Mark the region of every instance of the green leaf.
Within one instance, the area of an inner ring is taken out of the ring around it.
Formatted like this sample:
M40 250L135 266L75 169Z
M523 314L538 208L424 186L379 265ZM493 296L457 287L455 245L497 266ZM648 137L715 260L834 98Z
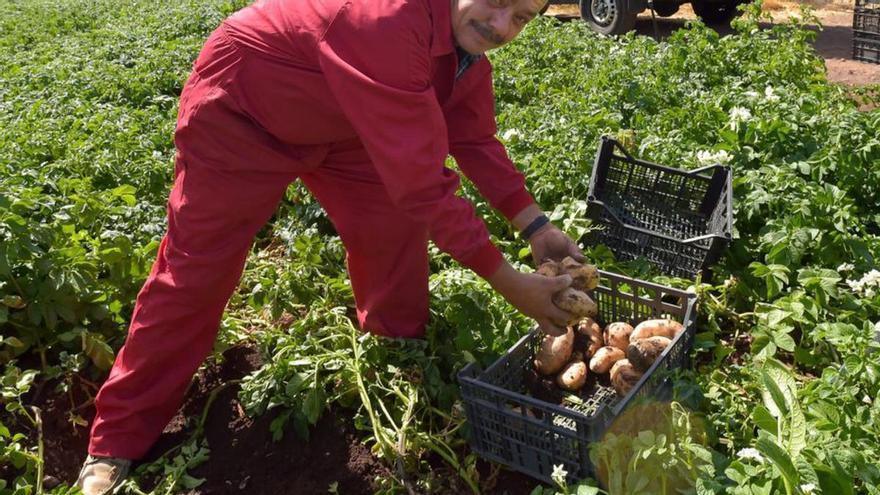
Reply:
M779 325L783 321L790 317L793 314L790 312L777 309L773 309L766 314L767 325L773 327Z
M60 303L55 306L55 310L60 317L67 323L75 323L77 319L76 315L72 307L69 306L62 303Z
M840 463L835 457L831 457L830 460L832 467L822 466L815 466L815 470L823 493L827 494L854 495L853 477Z
M789 334L782 331L774 331L772 334L772 338L777 347L784 350L789 352L793 352L796 348L796 344L793 338Z
M861 358L855 355L847 355L843 363L845 368L849 374L855 376L862 372L864 368L864 364Z
M789 486L795 487L799 486L799 475L788 453L784 450L770 438L766 436L763 436L756 441L756 448L778 468L782 475L788 482Z
M22 298L21 296L15 295L5 295L0 302L4 305L10 308L15 309L21 309L28 305Z
M816 471L810 462L802 456L795 456L794 463L799 474L799 482L801 485L806 484L812 484L818 488L820 485L819 479Z
M324 408L326 399L323 391L319 388L311 388L305 399L303 406L303 411L309 423L313 425L316 424Z
M760 428L774 435L777 434L778 425L777 421L768 409L768 408L762 405L757 405L753 411L752 416L753 422Z
M91 359L93 363L98 369L106 371L112 367L115 357L114 353L110 347L103 339L100 335L87 331L82 333L82 344L83 352Z
M303 372L296 372L291 375L285 387L285 392L289 397L293 397L306 388L309 384L308 379L310 374Z
M10 336L3 340L3 343L11 347L20 349L26 347L26 344L16 337Z
M134 186L126 184L117 187L112 190L113 194L121 199L129 206L134 206L137 204L137 200L135 196L136 190Z
M179 483L189 490L193 489L203 484L207 480L204 478L196 478L192 476L187 474L183 474L179 480Z
M758 262L754 262L749 265L753 275L764 280L767 288L767 298L771 299L777 294L781 292L784 287L788 284L790 271L788 267L784 265L775 264L765 265Z
M576 493L578 495L597 495L601 492L598 487L590 486L582 484L578 486Z
M790 411L788 429L788 449L793 456L798 456L806 446L807 422L799 402L794 399L789 405Z
M773 377L771 377L767 370L761 370L761 380L763 387L762 394L764 404L772 415L777 418L782 418L786 416L788 412L785 397L782 390Z
M835 299L838 295L838 288L837 286L841 279L840 274L834 270L826 269L803 269L798 271L798 280L805 288L813 290L820 294L829 296Z

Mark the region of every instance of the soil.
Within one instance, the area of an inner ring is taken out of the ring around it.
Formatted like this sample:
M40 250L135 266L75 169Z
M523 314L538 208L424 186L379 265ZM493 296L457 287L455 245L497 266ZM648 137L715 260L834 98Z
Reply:
M815 40L814 47L817 53L824 59L829 80L851 86L863 86L873 84L880 84L880 65L853 60L853 32L852 28L853 18L852 4L825 2L817 3L813 2L814 13L823 27ZM684 26L687 21L697 18L689 4L682 6L678 13L668 18L656 18L657 30L656 35L661 39L669 36L672 32ZM796 2L783 2L766 0L765 6L771 14L775 22L782 22L791 15L797 15L799 10ZM548 10L548 14L566 20L577 19L579 15L577 5L553 5ZM639 15L635 30L642 35L655 36L654 27L649 10ZM733 30L728 26L715 26L719 34L730 34Z
M372 494L378 487L377 480L389 476L389 469L373 456L353 427L350 414L343 410L326 412L314 427L310 428L308 441L302 440L290 429L279 442L273 441L269 426L277 414L272 412L256 418L248 418L237 398L239 387L237 381L259 367L262 361L258 351L251 346L241 345L226 350L220 360L210 362L195 377L182 407L142 462L153 461L191 437L213 391L217 391L205 418L204 431L210 450L210 458L188 473L196 478L205 478L205 483L185 493L189 495L250 494L327 494L333 483L337 493L349 495ZM73 376L71 393L59 391L58 381L43 383L24 403L38 406L42 412L46 464L44 482L49 489L61 482L73 483L85 458L88 444L88 426L96 413L90 401L98 385ZM539 483L524 475L495 467L480 460L478 467L486 489L483 493L499 495L526 495ZM454 480L458 478L438 459L429 459L439 479ZM28 432L35 443L36 432L20 422L4 416L3 421L14 431ZM12 473L0 465L0 479L7 479ZM76 416L82 418L81 425L74 424L69 419ZM447 493L464 493L465 489L454 489ZM143 488L151 489L148 479Z

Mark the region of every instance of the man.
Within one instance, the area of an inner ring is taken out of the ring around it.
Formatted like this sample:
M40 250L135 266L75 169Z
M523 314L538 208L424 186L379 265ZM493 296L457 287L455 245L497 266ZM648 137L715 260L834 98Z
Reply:
M551 295L572 283L569 276L550 278L516 271L505 261L469 202L455 195L460 178L443 164L450 153L479 190L529 241L535 258L583 257L573 242L544 218L495 134L491 66L483 53L511 41L546 5L543 0L260 0L227 19L207 40L181 95L175 142L178 152L168 210L168 228L151 273L137 299L128 337L97 399L88 457L78 481L87 495L109 493L126 475L132 460L144 456L178 408L193 374L212 348L224 308L237 284L254 235L272 215L290 182L300 178L328 213L345 246L359 322L363 329L385 337L422 337L428 314L428 240L483 277L516 308L546 328L559 330L550 321L566 321L570 315L552 305Z

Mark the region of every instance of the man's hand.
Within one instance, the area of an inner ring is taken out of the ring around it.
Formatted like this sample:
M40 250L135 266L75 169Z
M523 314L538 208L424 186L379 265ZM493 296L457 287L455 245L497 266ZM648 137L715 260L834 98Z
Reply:
M585 262L586 259L574 241L559 229L549 223L534 233L529 239L532 254L536 267L547 258L559 261L569 255L578 262Z
M552 301L553 294L570 286L572 281L570 275L563 275L555 277L546 277L533 273L523 273L516 270L505 261L499 269L491 276L487 280L494 289L498 292L512 305L523 314L536 320L539 326L548 334L559 335L565 332L565 323L571 319L572 315L556 306Z
M536 266L548 258L559 261L569 255L578 262L586 262L585 258L573 240L552 224L547 223L529 237L532 255ZM524 209L512 219L513 226L521 232L535 219L544 213L535 203Z

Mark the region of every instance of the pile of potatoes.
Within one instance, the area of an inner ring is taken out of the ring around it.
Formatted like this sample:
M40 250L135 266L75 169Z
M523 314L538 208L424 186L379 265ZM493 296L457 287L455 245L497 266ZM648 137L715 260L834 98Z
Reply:
M534 367L541 386L545 388L555 385L564 390L577 393L584 386L590 373L598 375L609 373L612 386L619 395L625 395L684 328L682 324L672 319L654 319L642 321L635 328L625 322L612 322L603 329L594 319L598 307L585 291L591 290L598 285L598 271L593 265L581 265L569 257L559 263L551 261L544 262L537 271L549 277L565 273L572 275L573 282L571 287L560 292L553 300L559 307L573 314L575 319L566 326L566 331L559 335L543 334L534 361Z
M566 391L577 392L584 386L590 373L598 375L609 373L610 381L616 392L622 396L626 394L683 329L680 323L671 319L656 319L646 320L633 327L625 322L612 322L603 329L592 317L580 319L576 326L569 326L564 334L556 336L544 334L534 359L535 371L545 377L555 377L555 384Z

